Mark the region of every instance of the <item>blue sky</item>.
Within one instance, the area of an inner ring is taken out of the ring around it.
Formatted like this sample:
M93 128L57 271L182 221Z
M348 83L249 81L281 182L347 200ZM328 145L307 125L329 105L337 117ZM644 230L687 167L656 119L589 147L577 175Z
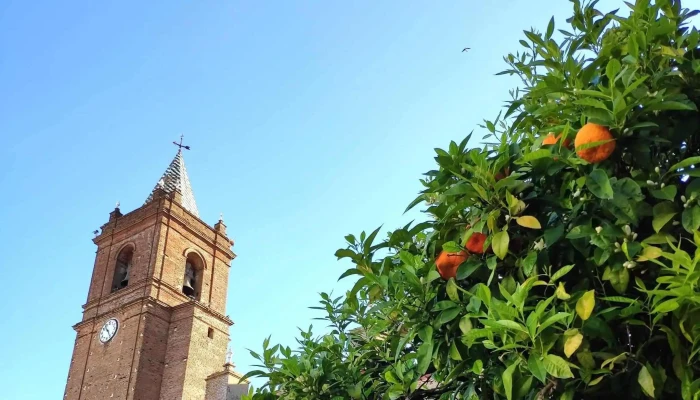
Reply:
M222 211L238 255L231 268L227 314L236 322L230 331L237 368L245 373L252 361L245 348L259 349L264 338L272 333L272 341L292 345L298 326L307 327L317 312L306 309L316 303L320 291L342 293L347 284L336 279L349 265L335 260L334 251L345 244L342 236L379 226L396 227L417 216L401 214L420 189L419 177L433 166L433 149L463 138L485 118L494 118L516 80L493 75L506 67L501 56L518 49L522 30L534 26L544 29L552 14L561 26L570 12L570 3L562 0L443 1L433 2L206 1L32 2L5 0L0 3L0 233L2 288L0 343L0 384L5 399L59 399L63 393L75 334L71 326L80 320L95 255L91 232L104 223L117 200L125 213L141 205L177 150L171 143L182 133L193 150L184 154L202 219L213 224ZM622 2L606 1L605 11Z

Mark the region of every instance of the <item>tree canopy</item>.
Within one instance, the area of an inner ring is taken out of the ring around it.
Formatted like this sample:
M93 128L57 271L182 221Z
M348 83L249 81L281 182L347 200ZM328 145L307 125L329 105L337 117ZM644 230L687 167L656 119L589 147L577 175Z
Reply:
M428 220L392 231L382 241L378 231L346 236L347 246L335 254L354 263L341 277L357 281L343 297L321 294L320 307L331 330L321 335L302 330L296 349L264 341L258 369L248 374L268 381L246 397L250 400L293 399L559 399L603 398L632 399L700 399L700 167L700 64L699 33L688 20L699 11L683 8L678 0L624 2L625 9L602 13L593 2L572 1L573 15L556 34L553 18L543 32L526 31L518 52L506 56L507 74L519 77L521 82L495 121L484 120L485 143L470 146L470 136L436 151L436 167L420 179L424 189L408 208L423 206Z

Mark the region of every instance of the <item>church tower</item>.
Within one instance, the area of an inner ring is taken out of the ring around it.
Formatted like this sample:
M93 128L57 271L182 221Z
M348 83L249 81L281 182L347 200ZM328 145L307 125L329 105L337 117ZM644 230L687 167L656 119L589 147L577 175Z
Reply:
M82 320L73 327L77 333L64 396L65 400L159 400L185 399L232 400L248 385L231 385L240 379L226 355L229 342L228 329L233 323L225 311L230 263L236 257L231 248L233 243L227 236L226 227L221 219L212 227L200 219L185 165L181 148L143 206L123 215L118 204L93 241L98 246Z

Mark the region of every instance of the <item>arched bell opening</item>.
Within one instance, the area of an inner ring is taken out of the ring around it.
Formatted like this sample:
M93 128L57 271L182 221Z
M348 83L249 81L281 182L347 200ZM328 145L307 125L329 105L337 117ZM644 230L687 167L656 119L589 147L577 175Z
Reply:
M203 277L203 261L193 252L186 257L185 270L183 280L182 293L186 295L186 296L195 300L200 300Z
M111 288L111 292L115 292L128 286L131 270L133 255L133 246L127 246L122 249L118 255L116 261Z

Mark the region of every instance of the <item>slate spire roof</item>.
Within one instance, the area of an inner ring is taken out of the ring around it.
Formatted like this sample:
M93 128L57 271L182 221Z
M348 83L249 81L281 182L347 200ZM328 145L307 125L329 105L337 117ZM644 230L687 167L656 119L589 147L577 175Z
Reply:
M194 196L183 158L181 149L180 149L147 199L146 203L151 201L156 190L161 187L168 193L178 190L182 196L181 206L199 218L199 215Z

